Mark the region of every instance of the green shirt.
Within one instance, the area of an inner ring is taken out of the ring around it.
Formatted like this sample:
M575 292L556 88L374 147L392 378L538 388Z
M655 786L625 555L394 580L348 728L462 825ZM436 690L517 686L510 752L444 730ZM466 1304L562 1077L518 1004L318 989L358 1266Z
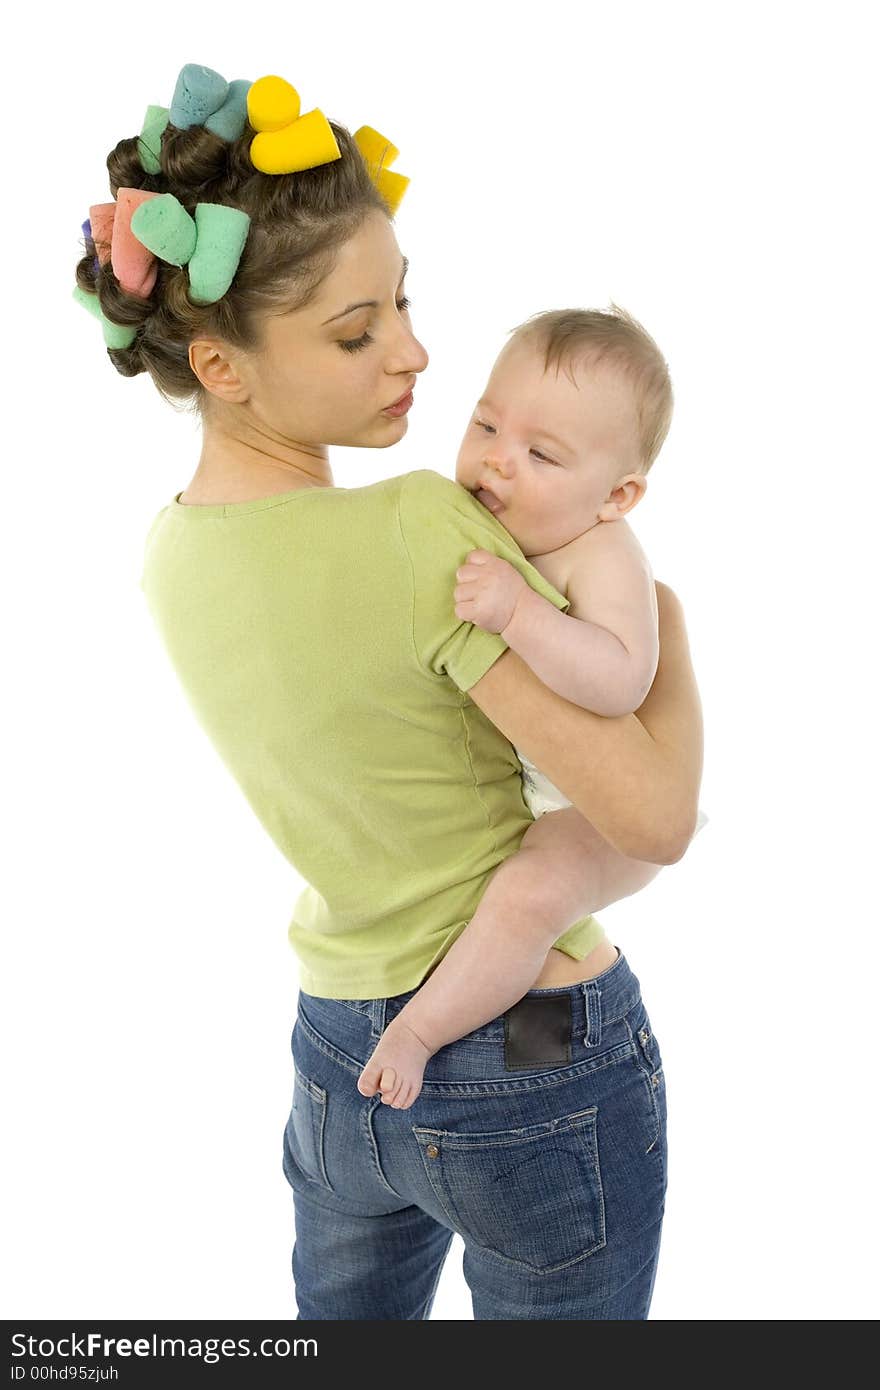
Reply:
M455 572L471 549L483 548L510 561L534 589L563 610L570 603L530 564L503 525L458 483L430 470L419 470L360 488L305 488L260 500L202 506L181 505L177 496L157 514L146 540L141 588L190 707L268 833L307 885L295 904L288 932L304 992L343 999L392 996L418 987L469 922L496 866L516 851L532 817L522 795L521 764L511 744L465 693L507 648L505 640L455 616ZM600 921L587 915L554 944L581 960L606 935Z

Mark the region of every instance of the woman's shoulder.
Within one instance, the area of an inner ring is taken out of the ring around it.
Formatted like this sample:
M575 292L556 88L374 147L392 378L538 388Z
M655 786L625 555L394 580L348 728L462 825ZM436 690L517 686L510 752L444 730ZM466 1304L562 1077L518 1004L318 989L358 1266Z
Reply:
M399 514L404 535L415 543L428 545L442 553L465 542L470 549L485 545L494 548L499 544L516 545L495 517L484 508L468 488L449 477L429 469L420 469L401 476L401 487L399 497Z
M409 516L419 520L422 516L439 520L445 516L448 521L458 524L463 518L471 524L475 521L485 523L486 518L494 521L469 490L453 478L429 469L418 469L401 476L401 509Z
M424 496L435 495L439 497L457 498L461 496L466 499L471 498L470 492L454 479L430 469L417 469L401 476L402 490L411 496Z

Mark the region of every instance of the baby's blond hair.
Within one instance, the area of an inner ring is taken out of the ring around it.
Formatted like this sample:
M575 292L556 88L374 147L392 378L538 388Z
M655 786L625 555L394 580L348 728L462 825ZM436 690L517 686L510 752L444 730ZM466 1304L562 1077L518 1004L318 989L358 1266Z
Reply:
M574 385L573 365L590 366L605 361L621 370L633 386L637 415L641 473L647 473L659 453L671 423L674 399L667 363L654 340L634 317L611 301L609 311L576 308L546 311L533 315L512 330L508 343L523 342L545 352L544 370L558 363L567 369Z

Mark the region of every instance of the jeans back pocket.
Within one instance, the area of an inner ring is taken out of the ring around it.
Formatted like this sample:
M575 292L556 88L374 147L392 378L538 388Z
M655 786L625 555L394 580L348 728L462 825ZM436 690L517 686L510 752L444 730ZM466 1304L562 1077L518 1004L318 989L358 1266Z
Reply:
M328 1190L333 1191L326 1170L324 1156L324 1138L327 1110L327 1091L306 1076L294 1062L294 1087L292 1104L287 1126L289 1152L305 1176Z
M597 1144L597 1106L559 1118L519 1128L475 1133L412 1127L421 1151L424 1168L435 1194L458 1233L508 1261L531 1272L547 1273L582 1259L606 1245L605 1208Z

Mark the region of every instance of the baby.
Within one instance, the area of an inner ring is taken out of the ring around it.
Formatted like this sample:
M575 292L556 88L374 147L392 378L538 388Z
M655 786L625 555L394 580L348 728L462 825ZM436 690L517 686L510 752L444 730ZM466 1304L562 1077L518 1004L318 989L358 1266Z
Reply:
M508 530L533 565L571 602L566 614L534 591L510 563L486 550L473 550L456 574L456 616L504 638L546 685L566 699L603 716L618 716L637 711L652 687L659 659L657 601L651 568L625 516L645 495L648 471L667 434L673 405L667 367L654 341L630 315L612 305L614 312L563 310L537 315L518 327L498 357L459 449L455 476ZM528 929L537 920L558 928L558 936L597 906L597 864L584 847L589 823L520 751L524 798L534 818L517 852L497 868L471 921L417 993L387 1027L358 1079L359 1090L397 1108L409 1108L420 1092L425 1065L434 1051L500 1015L533 986L547 955L546 941ZM697 832L707 819L700 810Z

